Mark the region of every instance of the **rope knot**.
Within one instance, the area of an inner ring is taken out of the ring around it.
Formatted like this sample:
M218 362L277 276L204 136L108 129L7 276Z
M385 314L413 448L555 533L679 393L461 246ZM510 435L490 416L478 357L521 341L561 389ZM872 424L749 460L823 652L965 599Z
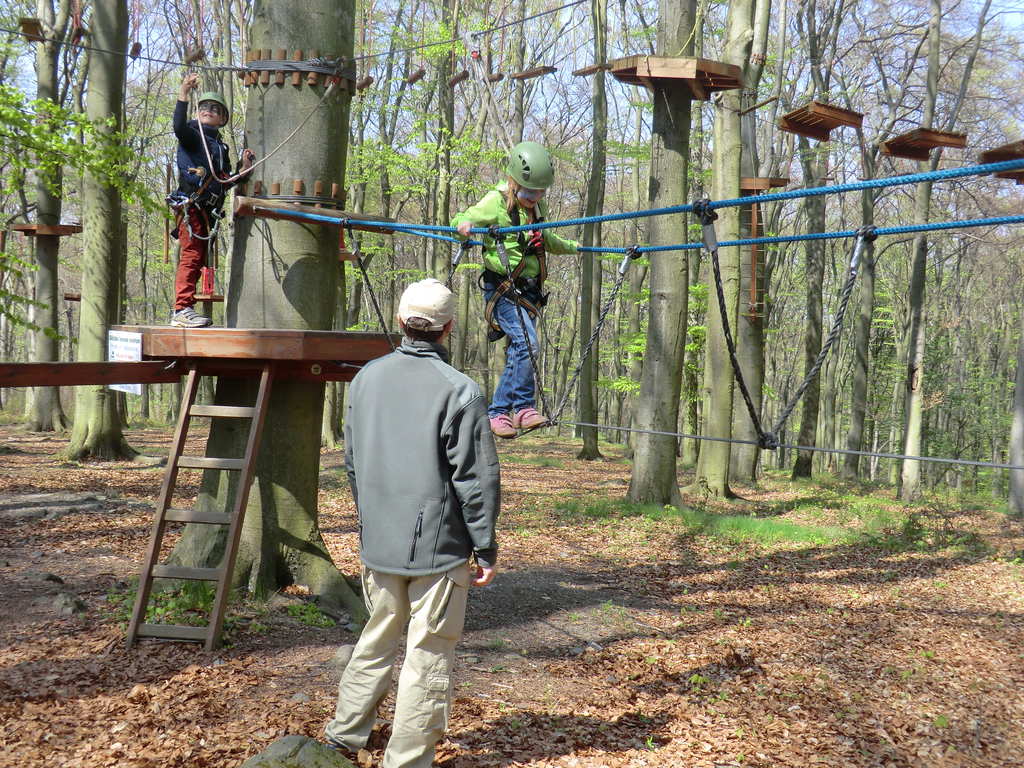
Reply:
M491 224L487 229L488 234L493 240L497 241L501 239L501 233L497 230L499 230L498 224Z
M777 450L780 446L780 442L778 436L772 432L763 432L758 439L758 444L759 448L770 450Z
M711 207L712 201L708 198L703 198L692 203L693 212L699 217L702 225L709 225L718 218L717 214Z
M877 227L873 225L866 225L861 227L857 231L857 236L865 241L872 242L876 240L878 236Z
M635 260L641 257L642 253L641 249L639 245L633 245L626 249L625 255L631 260Z

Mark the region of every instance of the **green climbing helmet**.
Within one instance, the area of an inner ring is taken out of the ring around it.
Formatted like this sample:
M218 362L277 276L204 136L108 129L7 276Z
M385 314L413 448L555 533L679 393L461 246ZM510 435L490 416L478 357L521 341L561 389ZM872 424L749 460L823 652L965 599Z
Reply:
M200 105L206 102L212 101L220 105L224 111L225 123L230 119L230 111L221 93L217 91L207 91L200 94L197 103Z
M528 189L548 189L554 181L554 173L550 156L545 147L536 142L524 141L513 147L509 154L509 161L507 169L507 174L521 186Z

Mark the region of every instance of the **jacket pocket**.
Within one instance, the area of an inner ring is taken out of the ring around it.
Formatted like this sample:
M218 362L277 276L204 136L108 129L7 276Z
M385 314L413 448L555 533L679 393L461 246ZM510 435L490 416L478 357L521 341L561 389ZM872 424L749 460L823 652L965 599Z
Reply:
M409 557L409 564L411 565L415 563L416 552L418 543L422 535L422 530L424 513L424 509L421 507L418 513L413 533Z

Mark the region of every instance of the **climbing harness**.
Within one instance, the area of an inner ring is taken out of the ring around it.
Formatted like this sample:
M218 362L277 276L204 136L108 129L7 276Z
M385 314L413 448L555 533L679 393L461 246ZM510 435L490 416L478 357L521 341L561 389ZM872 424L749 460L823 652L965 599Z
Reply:
M494 294L485 307L484 316L490 328L487 341L496 341L505 335L493 315L499 300L504 297L515 302L527 311L534 320L540 316L540 310L547 304L547 295L543 293L543 285L547 277L547 263L542 234L537 230L528 243L523 232L516 233L521 255L520 262L510 271L504 237L495 224L488 230L498 250L499 258L506 270L505 277L486 269L481 276L481 285L489 279L496 286ZM535 278L521 278L526 265L528 256L536 257L539 265L539 275ZM520 218L518 205L510 213L513 226L519 226ZM544 218L539 218L536 223L542 222Z
M343 225L348 232L348 240L352 245L352 254L359 268L365 285L382 330L393 352L397 351L372 285L362 257L361 246L361 241L356 238L350 220L344 220Z
M778 435L809 385L815 379L830 350L838 338L859 269L861 251L865 241L873 241L878 237L876 227L866 226L859 229L848 269L847 277L841 292L835 321L828 337L790 402L784 408L772 431L766 431L746 385L738 359L729 321L718 254L719 248L714 223L718 216L712 209L710 200L704 199L693 203L693 210L701 221L703 245L710 253L723 332L735 378L757 435L757 444L760 448L774 450L780 447Z

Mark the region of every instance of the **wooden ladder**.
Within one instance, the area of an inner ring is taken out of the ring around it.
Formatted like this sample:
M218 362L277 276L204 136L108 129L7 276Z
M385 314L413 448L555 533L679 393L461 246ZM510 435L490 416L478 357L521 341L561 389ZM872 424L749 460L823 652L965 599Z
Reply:
M202 373L197 362L189 367L183 393L179 417L155 512L152 534L142 568L134 609L126 636L129 649L138 638L145 637L204 642L207 651L213 651L219 643L245 511L254 472L273 374L271 364L263 364L255 405L251 407L194 404ZM217 582L216 594L208 626L194 626L144 623L154 578ZM169 522L221 525L228 526L226 547L220 566L215 568L197 568L158 564L165 528ZM170 508L178 472L180 468L195 469L216 469L242 472L231 513ZM240 459L182 456L191 417L248 418L251 422L244 457Z

